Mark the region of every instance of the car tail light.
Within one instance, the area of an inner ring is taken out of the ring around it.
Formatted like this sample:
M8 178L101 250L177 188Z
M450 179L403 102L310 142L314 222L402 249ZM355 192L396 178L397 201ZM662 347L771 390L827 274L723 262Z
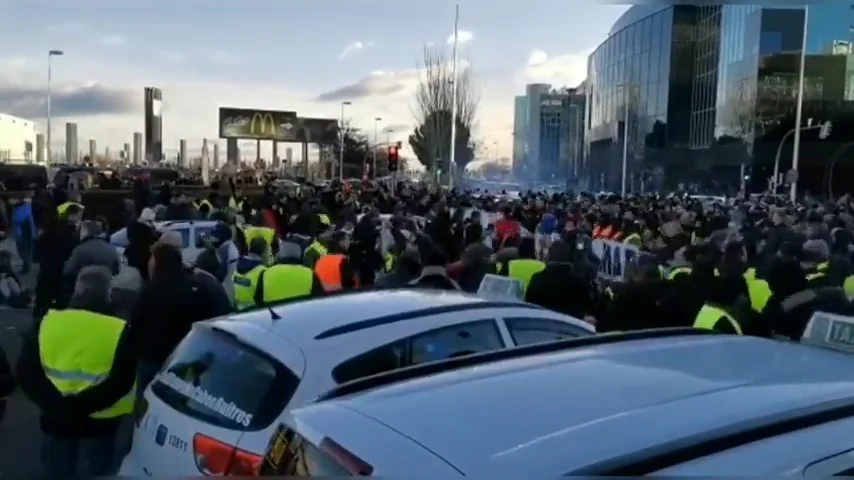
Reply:
M372 466L333 440L325 437L320 443L319 448L332 459L341 467L353 476L370 476L374 470Z
M193 450L197 467L204 475L213 476L233 475L238 476L257 476L263 459L262 456L251 453L215 439L201 434L196 434L193 439Z

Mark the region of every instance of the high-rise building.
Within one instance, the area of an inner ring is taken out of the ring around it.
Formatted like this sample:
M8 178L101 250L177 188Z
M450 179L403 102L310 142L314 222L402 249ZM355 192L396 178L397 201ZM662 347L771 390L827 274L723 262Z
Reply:
M564 88L555 90L549 84L531 84L526 86L526 95L515 98L514 126L513 173L519 180L563 184L572 179L575 170L574 163L582 154L583 123L585 96L579 89Z
M735 191L745 179L750 190L765 190L779 152L779 173L785 173L792 165L792 140L798 94L805 11L804 6L716 5L642 5L632 7L613 25L606 40L588 58L586 138L582 175L592 188L619 191L622 178L622 165L625 151L628 189L670 189L681 185L709 191ZM854 175L854 162L844 162L849 141L854 145L854 34L854 10L850 2L832 1L809 5L806 45L802 125L798 170L801 189L824 193L831 183L836 194L854 189L854 185L840 180ZM834 125L830 137L819 140L817 124L830 120Z
M527 146L526 142L527 138L528 118L528 99L527 95L515 96L514 109L513 145L512 160L512 174L519 178L523 177L527 153Z

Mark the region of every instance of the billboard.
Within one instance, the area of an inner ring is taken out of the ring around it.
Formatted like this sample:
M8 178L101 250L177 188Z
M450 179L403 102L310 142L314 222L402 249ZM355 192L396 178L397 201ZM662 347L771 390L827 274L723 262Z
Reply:
M338 123L336 119L313 118L307 117L299 117L298 121L300 126L298 140L299 142L314 143L321 145L331 145L337 143L339 134Z
M162 158L162 92L159 88L153 87L145 87L144 92L144 147L146 160L153 163L159 162Z
M295 112L219 107L219 137L227 139L240 139L271 140L285 142L297 142L297 116Z

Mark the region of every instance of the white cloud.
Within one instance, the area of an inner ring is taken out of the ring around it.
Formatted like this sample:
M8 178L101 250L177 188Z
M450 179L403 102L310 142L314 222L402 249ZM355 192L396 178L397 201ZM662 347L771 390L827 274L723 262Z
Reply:
M127 45L127 38L123 36L119 35L109 35L101 38L101 43L111 46L123 46Z
M472 41L474 37L474 33L470 31L464 30L458 30L457 35L457 40L460 45L468 43ZM449 45L453 45L454 41L454 34L452 33L448 38L446 42Z
M374 43L370 42L355 41L347 45L341 52L338 56L338 59L341 60L350 56L364 49L372 47Z
M574 54L551 56L543 50L535 49L530 54L527 63L522 71L521 82L537 82L550 83L556 86L563 86L574 87L581 83L586 77L588 56L593 49Z

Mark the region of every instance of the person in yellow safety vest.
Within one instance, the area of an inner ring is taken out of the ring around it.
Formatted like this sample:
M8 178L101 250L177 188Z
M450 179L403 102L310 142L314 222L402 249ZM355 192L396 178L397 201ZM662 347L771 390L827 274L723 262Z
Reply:
M772 295L772 291L769 284L766 280L756 277L756 273L754 268L750 268L744 272L744 277L747 284L749 299L751 307L755 312L760 313L765 309Z
M241 256L238 260L236 269L233 275L234 291L235 304L238 310L244 310L252 307L256 305L255 295L258 289L259 278L267 267L267 263L265 259L265 254L268 249L267 245L264 239L260 238L255 238L250 242L247 255Z
M308 246L305 251L303 257L303 261L304 265L310 268L314 268L318 259L330 252L326 245L331 237L331 231L330 233L316 237Z
M16 376L22 391L41 411L42 446L42 463L47 478L78 478L110 474L115 461L115 450L120 424L134 411L137 358L136 344L125 321L113 316L109 296L112 274L105 266L92 266L83 268L77 278L69 308L65 310L51 310L24 338L16 369Z
M73 201L67 201L57 206L57 213L58 217L63 218L67 218L74 212L78 212L82 213L85 207L80 203Z
M254 239L259 238L263 240L267 246L267 249L264 253L263 257L266 264L270 264L273 260L278 252L278 243L276 237L276 232L272 228L257 226L248 226L243 228L243 233L248 246Z
M642 246L642 236L638 233L631 233L627 235L623 238L623 243L632 245L638 247Z
M282 246L273 265L265 269L259 276L254 299L257 305L266 305L299 299L323 296L326 293L321 281L313 270L303 265L301 261L301 251L297 245L289 243Z
M707 300L695 318L693 328L713 330L720 332L741 335L745 334L744 328L738 316L744 309L741 304L747 301L743 296L743 277L732 274L725 274L716 277L707 294Z
M523 291L526 291L532 276L537 273L545 269L545 263L535 259L536 252L533 238L523 238L519 243L519 258L507 262L505 268L506 272L502 271L501 274L520 281L523 286Z
M208 200L203 198L192 203L197 209L203 218L208 218L216 210L212 203Z

